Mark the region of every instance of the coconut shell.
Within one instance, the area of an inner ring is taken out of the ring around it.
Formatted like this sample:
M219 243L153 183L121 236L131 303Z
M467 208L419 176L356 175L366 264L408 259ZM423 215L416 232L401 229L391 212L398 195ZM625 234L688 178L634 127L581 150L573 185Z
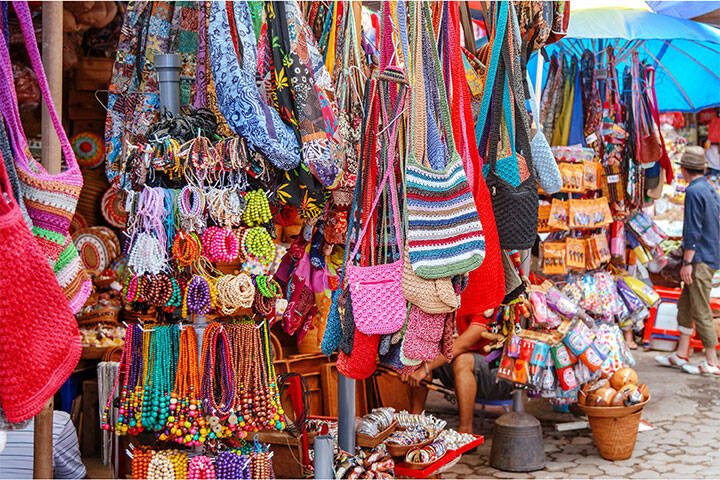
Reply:
M612 387L617 390L621 389L625 385L629 384L638 385L638 375L632 368L628 367L624 367L616 371L610 378L610 383Z
M592 392L588 395L586 401L586 405L591 406L610 406L617 392L616 390L610 387L603 387Z

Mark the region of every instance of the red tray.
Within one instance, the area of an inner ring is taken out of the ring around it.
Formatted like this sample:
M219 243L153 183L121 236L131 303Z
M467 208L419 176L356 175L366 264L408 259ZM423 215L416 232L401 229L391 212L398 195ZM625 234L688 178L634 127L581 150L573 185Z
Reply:
M432 464L421 470L410 468L405 461L396 464L394 471L395 475L399 476L415 478L427 478L437 472L442 467L449 463L456 458L466 452L480 445L484 442L484 437L479 435L475 435L476 439L469 443L455 450L450 450L442 457Z

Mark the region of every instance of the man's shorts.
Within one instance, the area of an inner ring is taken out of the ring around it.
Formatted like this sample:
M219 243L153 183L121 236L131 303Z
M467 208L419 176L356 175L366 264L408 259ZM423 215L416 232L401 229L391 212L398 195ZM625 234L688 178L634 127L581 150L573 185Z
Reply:
M477 383L477 391L476 398L480 400L507 400L511 398L511 393L513 389L511 383L496 380L497 368L490 368L483 355L474 352L474 370ZM444 386L449 389L455 389L453 365L447 363L433 370L433 376L439 379Z

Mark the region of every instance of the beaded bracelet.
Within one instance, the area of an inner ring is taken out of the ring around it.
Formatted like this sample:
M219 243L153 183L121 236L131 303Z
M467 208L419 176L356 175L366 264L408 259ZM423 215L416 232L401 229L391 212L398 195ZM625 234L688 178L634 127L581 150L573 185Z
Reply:
M183 316L187 318L187 313L204 315L208 313L212 304L211 289L207 280L203 277L199 275L193 276L188 285L185 296Z
M217 227L209 227L202 235L202 250L205 257L209 260L215 262L219 261L224 262L230 262L237 258L239 251L239 244L236 234L230 230Z
M203 192L198 188L191 185L186 185L180 192L177 198L177 203L182 225L185 230L195 230L199 231L204 230L206 226L206 222L203 216L206 202Z
M252 227L247 232L245 238L245 250L251 255L257 258L260 263L267 265L271 263L275 256L275 245L268 231L263 227Z
M246 208L242 216L243 221L249 226L253 226L267 223L272 217L266 192L260 189L248 192L245 194Z
M173 257L181 268L182 267L193 265L200 257L202 250L202 245L199 238L195 232L191 232L179 231L173 243L172 252Z

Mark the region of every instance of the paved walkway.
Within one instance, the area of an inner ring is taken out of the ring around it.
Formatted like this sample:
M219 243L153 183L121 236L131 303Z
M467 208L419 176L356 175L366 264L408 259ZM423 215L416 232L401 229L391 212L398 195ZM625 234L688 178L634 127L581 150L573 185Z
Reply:
M557 478L561 477L686 478L720 478L720 380L688 375L677 370L656 366L651 358L659 352L638 352L634 355L638 363L637 369L640 379L649 385L652 397L643 414L643 418L654 426L654 430L639 433L633 456L630 460L612 462L602 459L597 452L589 428L566 432L557 432L554 426L558 423L583 420L570 414L555 414L544 399L536 399L529 401L528 410L541 420L543 427L547 467L542 471L521 474L497 471L488 465L492 434L493 418L482 419L479 409L476 413L475 431L486 436L486 443L473 454L468 454L444 476L462 478ZM427 410L448 420L449 426L456 426L458 421L455 406L431 392ZM694 361L699 362L702 357L698 353Z

